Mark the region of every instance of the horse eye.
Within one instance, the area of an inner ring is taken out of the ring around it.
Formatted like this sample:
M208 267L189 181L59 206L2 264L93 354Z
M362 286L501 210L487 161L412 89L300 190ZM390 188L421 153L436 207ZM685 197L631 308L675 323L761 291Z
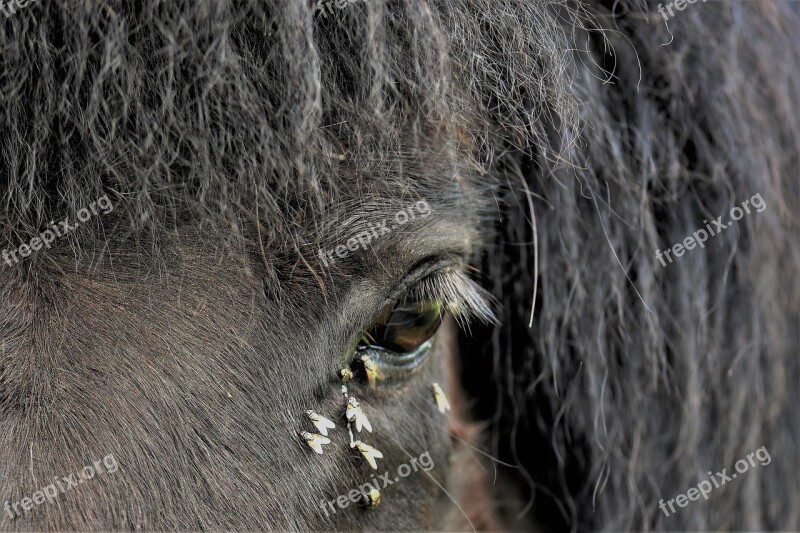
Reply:
M442 301L426 299L418 300L407 298L387 308L365 334L359 344L360 348L375 347L400 354L412 352L418 349L435 334L442 322L444 315Z

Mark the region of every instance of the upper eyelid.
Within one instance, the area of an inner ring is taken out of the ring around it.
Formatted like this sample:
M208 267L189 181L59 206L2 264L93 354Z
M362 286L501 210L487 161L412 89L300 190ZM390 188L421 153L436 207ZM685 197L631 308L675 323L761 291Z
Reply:
M411 277L406 279L392 291L391 295L382 305L370 324L374 322L387 308L392 307L404 297L413 294L418 299L441 300L445 305L445 309L463 327L476 319L481 322L492 324L498 323L495 310L498 306L495 298L466 275L462 258L454 256L424 261L425 267L414 270Z
M456 268L452 267L443 269L425 277L412 287L410 291L417 291L416 296L420 299L434 299L443 301L446 310L462 325L468 324L474 319L487 323L497 324L498 320L495 311L497 303L494 297L474 281L468 277L462 267Z
M462 268L463 262L463 258L458 254L454 253L431 258L430 257L418 262L416 266L411 268L409 273L394 287L389 291L389 295L382 305L379 314L387 305L391 305L396 302L426 278L449 268Z

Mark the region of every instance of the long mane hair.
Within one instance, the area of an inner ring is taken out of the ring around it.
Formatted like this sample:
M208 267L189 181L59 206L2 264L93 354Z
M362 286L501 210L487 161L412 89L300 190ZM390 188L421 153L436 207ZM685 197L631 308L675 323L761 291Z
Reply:
M367 0L319 17L313 4L301 1L172 2L39 2L19 10L0 27L0 136L2 149L0 233L9 242L27 241L52 219L79 210L106 192L120 204L113 218L70 236L77 257L90 241L131 227L154 246L187 216L225 229L231 221L252 220L265 244L293 253L293 224L321 216L327 203L344 201L347 187L340 155L346 151L371 172L377 195L397 160L420 181L433 171L413 163L429 152L470 170L471 181L486 197L484 246L478 262L484 283L501 302L501 326L474 329L472 341L462 343L462 377L491 453L520 467L500 473L522 495L518 512L555 527L605 529L800 528L798 357L798 232L800 128L800 15L791 2L698 2L666 21L649 1ZM765 445L774 464L750 472L710 497L666 518L657 505ZM664 268L654 256L757 193L767 209L749 215ZM44 250L31 265L8 270L29 277L50 252Z

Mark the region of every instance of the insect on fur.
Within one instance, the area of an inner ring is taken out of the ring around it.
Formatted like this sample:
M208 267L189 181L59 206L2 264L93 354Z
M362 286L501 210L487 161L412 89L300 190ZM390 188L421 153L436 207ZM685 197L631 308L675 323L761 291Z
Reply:
M433 383L432 386L435 401L438 408L441 413L444 413L448 410L450 410L450 405L442 389L438 383Z
M306 444L318 454L323 454L323 450L322 446L326 444L330 444L330 439L324 436L317 434L312 433L305 431L301 431L297 433L306 443Z
M314 425L318 433L322 435L327 437L328 433L328 429L333 429L336 427L334 423L325 417L319 414L312 410L308 410L304 413Z
M371 446L366 444L359 440L350 445L358 450L373 469L377 470L376 458L383 458L383 453Z
M357 431L360 432L364 427L368 432L372 432L372 428L358 401L354 396L349 396L347 406L345 413L345 416L348 422L354 423Z

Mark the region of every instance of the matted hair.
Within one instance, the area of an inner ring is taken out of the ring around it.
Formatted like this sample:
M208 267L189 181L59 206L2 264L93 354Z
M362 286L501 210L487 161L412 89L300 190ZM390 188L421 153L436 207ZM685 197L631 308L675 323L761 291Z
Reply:
M476 399L475 416L491 422L485 437L494 454L522 467L509 473L540 522L575 529L800 528L798 409L798 212L800 23L796 6L772 1L703 3L667 22L648 1L368 0L316 19L314 5L298 0L223 2L118 2L38 2L10 16L0 28L0 143L2 158L0 233L6 242L25 242L53 220L81 209L105 193L115 200L114 217L94 219L91 229L70 234L77 255L91 241L132 230L152 247L179 225L199 220L223 230L227 224L254 223L265 245L294 254L298 226L313 227L332 204L351 202L355 179L379 198L401 184L436 183L438 169L421 163L436 156L442 168L461 164L492 202L487 204L482 280L502 303L502 326L474 330L482 342L463 344L464 384ZM710 498L667 519L656 505L763 445L770 451L775 466L755 470ZM662 268L653 252L670 246L756 193L769 206L709 240L705 249ZM28 276L30 264L3 271ZM534 285L536 312L529 323Z

